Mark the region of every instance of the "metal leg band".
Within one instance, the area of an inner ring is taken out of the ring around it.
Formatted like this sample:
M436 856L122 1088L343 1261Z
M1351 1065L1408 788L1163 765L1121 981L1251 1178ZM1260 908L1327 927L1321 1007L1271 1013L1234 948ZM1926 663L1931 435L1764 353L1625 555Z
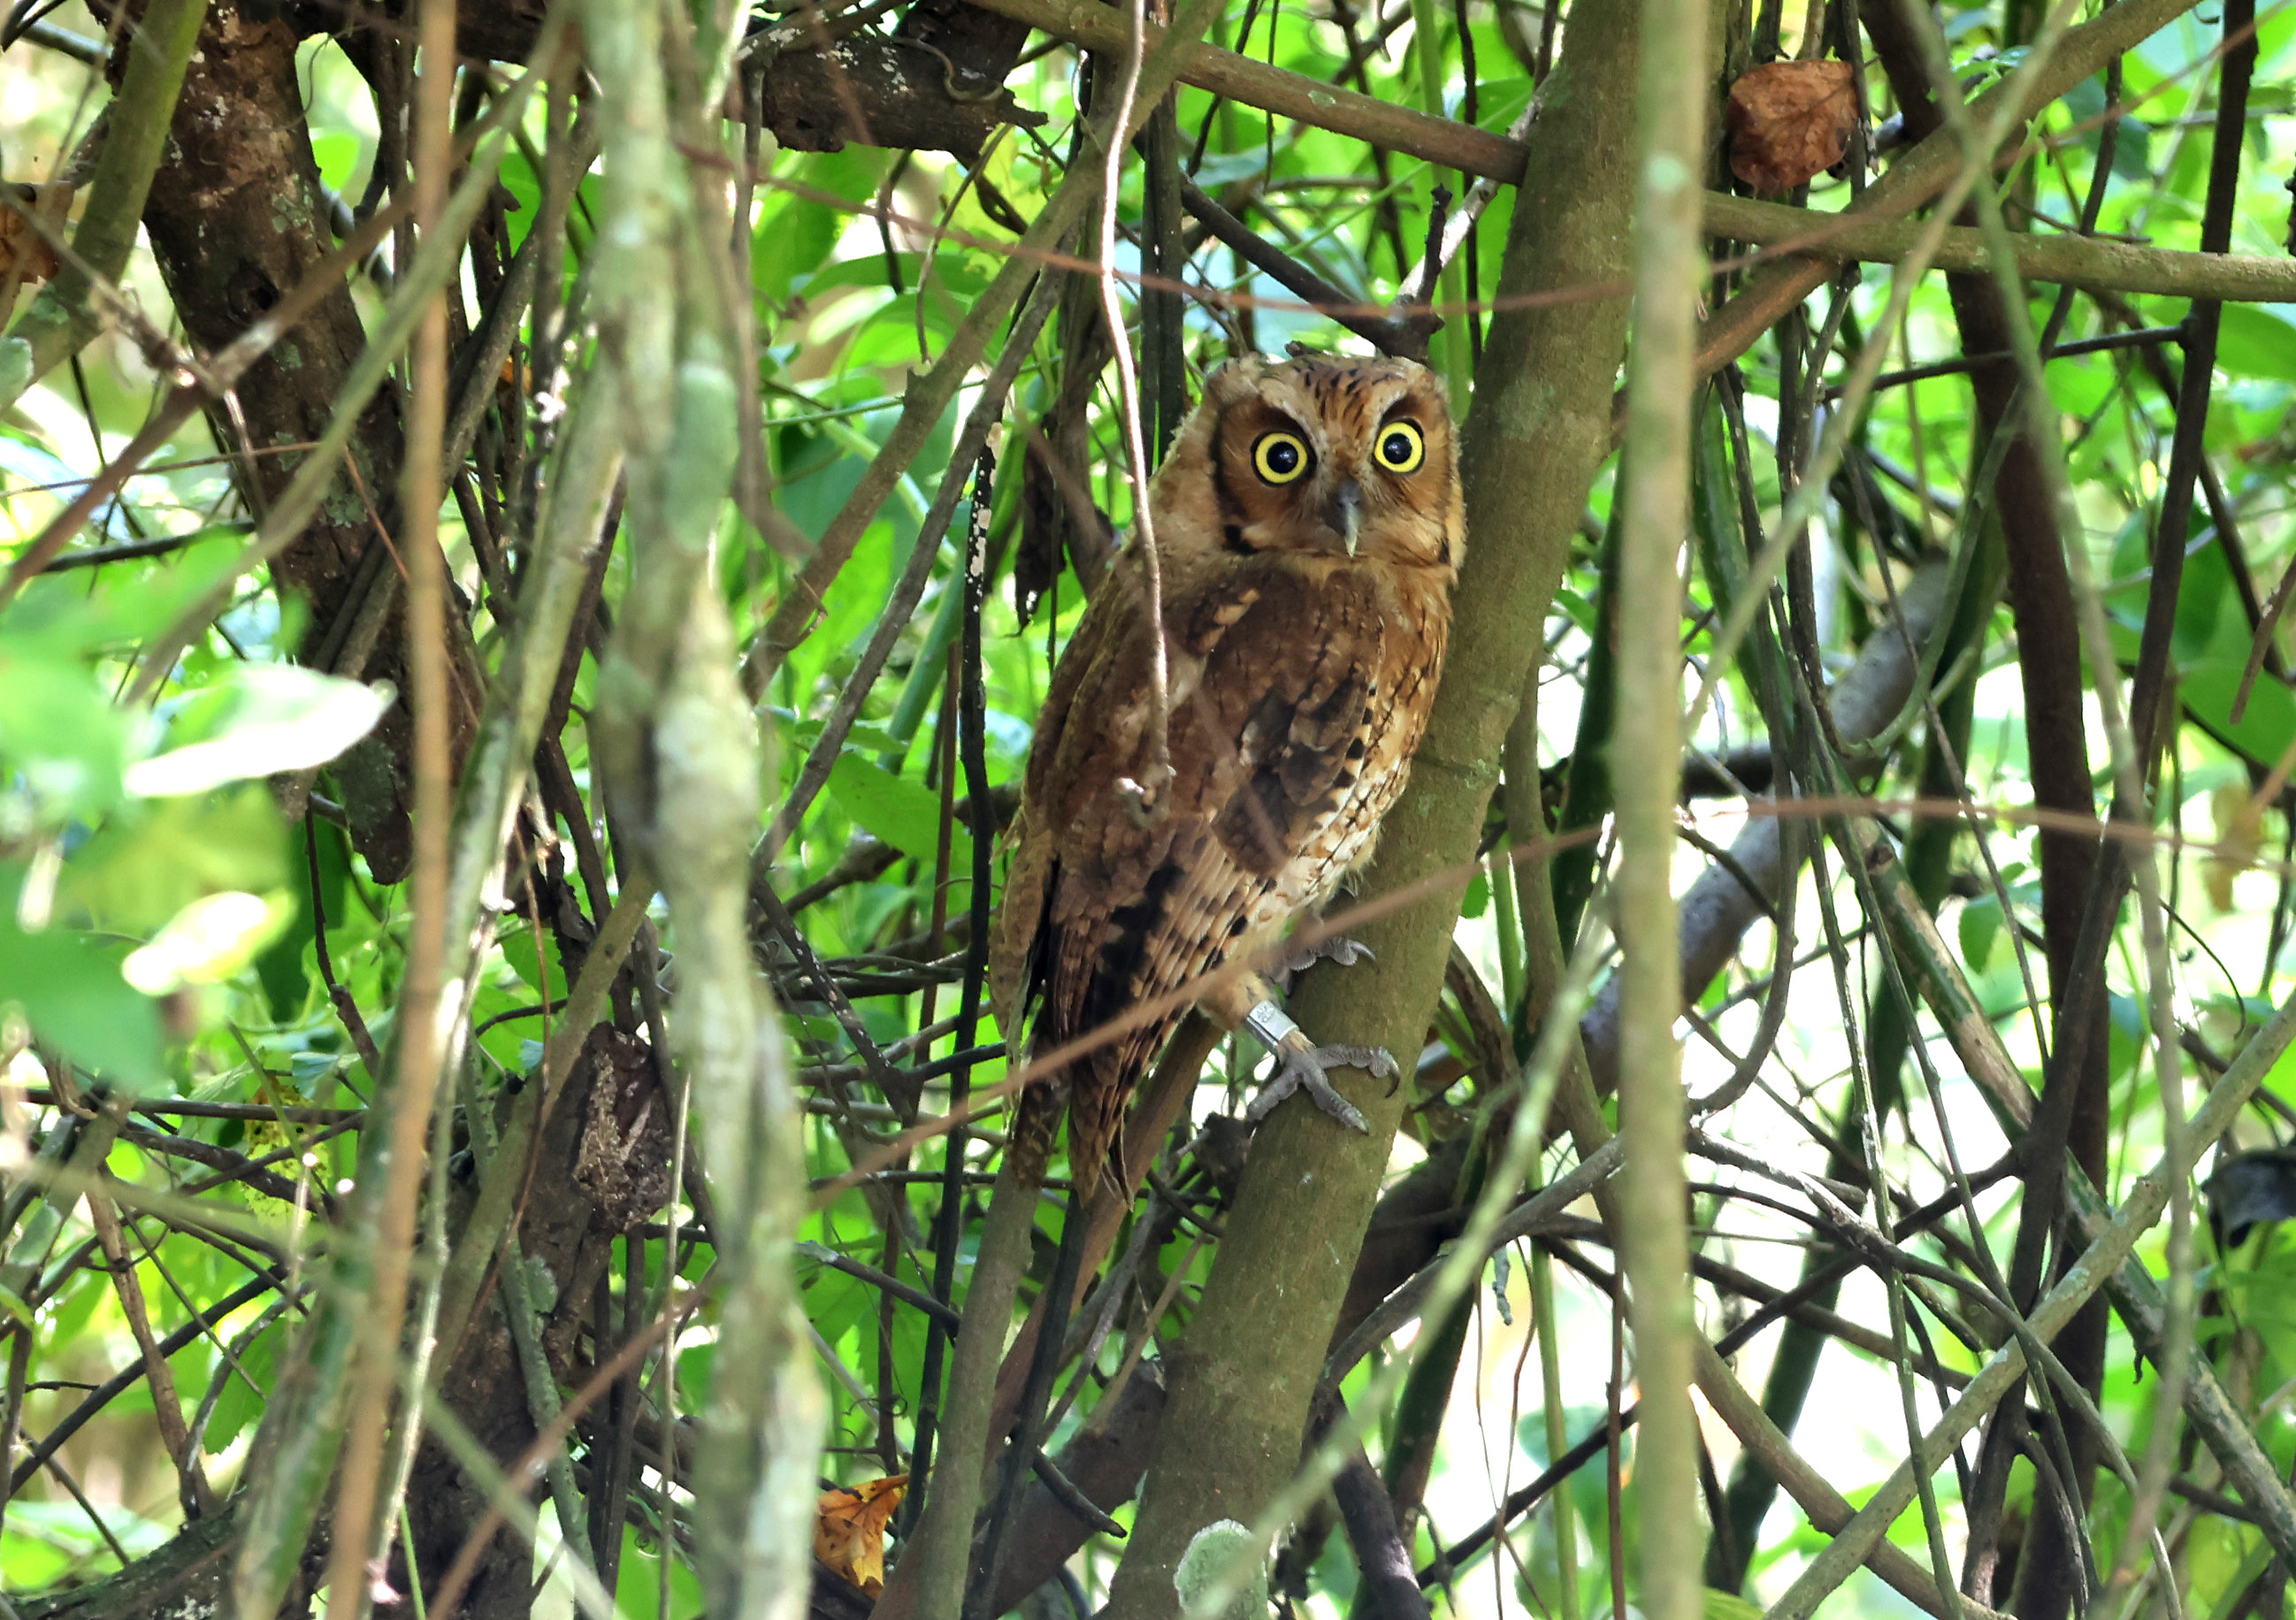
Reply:
M1296 1022L1271 1000L1262 999L1245 1016L1244 1024L1270 1051L1275 1051L1292 1036L1305 1037Z

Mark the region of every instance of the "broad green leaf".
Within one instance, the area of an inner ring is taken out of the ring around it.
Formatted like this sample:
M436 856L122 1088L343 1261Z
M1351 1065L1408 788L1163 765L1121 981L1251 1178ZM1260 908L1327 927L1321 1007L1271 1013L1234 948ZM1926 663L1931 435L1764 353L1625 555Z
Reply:
M2071 416L2085 417L2094 413L2117 384L2112 366L2100 362L2070 359L2058 362L2048 367L2046 379L2050 397L2059 410Z
M309 143L311 153L317 165L323 184L340 193L347 190L357 172L365 143L358 135L346 128L314 134Z
M2150 181L2152 172L2152 129L2149 125L2133 117L2122 117L2119 121L2112 165L2115 175L2124 180Z
M879 754L900 751L902 744L883 726L865 722L856 722L849 726L845 738L846 746L868 752ZM791 729L791 739L799 748L809 749L821 733L824 724L817 719L797 722Z
M124 806L66 864L58 901L94 924L124 933L147 935L204 896L234 891L283 896L301 884L287 859L284 833L276 803L264 787L250 784L201 797L135 802Z
M209 589L229 567L250 526L242 522L214 525L181 538L166 568L142 571L108 569L97 571L105 577L91 590L87 576L78 572L45 576L34 581L0 616L0 630L12 639L38 644L55 655L71 656L140 642L168 626Z
M0 1002L14 1002L41 1043L52 1044L74 1062L120 1084L142 1089L163 1081L160 1020L152 1002L128 984L113 955L68 928L57 927L29 934L20 926L18 900L24 874L20 865L0 864Z
M517 928L504 932L496 942L504 961L513 970L523 983L538 993L544 988L542 968L534 937L529 929ZM553 999L564 995L566 987L562 976L555 971L554 964L552 989Z
M45 1590L59 1583L86 1558L102 1550L94 1546L82 1546L71 1551L45 1537L45 1525L29 1523L20 1511L11 1511L9 1526L0 1537L0 1578L10 1591L21 1592ZM53 1509L62 1504L44 1503L37 1505Z
M295 903L284 890L261 896L241 889L208 895L187 904L120 965L127 981L147 994L161 995L190 984L220 984L240 972L292 921Z
M217 1399L204 1437L204 1449L210 1454L222 1453L262 1412L266 1402L258 1391L270 1388L284 1330L282 1323L275 1322L238 1350L235 1357L245 1378L234 1371L228 1362L218 1364L215 1376L226 1381L225 1388Z
M1244 152L1208 154L1193 176L1195 183L1208 192L1215 192L1235 182L1255 178L1266 172L1267 163L1264 151Z
M542 191L540 179L521 152L514 151L505 153L497 173L497 183L509 192L515 205L505 209L505 225L509 248L514 252L521 248L538 215Z
M1956 929L1964 970L1972 977L1983 975L1990 960L1993 946L2002 927L2003 916L1998 899L1991 895L1972 899L1962 906Z
M2244 663L2253 635L2234 587L2223 548L2211 541L2191 548L2185 557L2176 608L2173 656L2181 668L2211 658Z
M826 304L828 294L839 289L859 288L881 294L891 287L891 277L897 274L904 287L914 288L919 277L921 257L914 253L896 254L890 263L882 254L847 259L830 264L814 274L807 284L808 302L817 307Z
M846 754L832 766L827 787L835 802L854 822L886 843L925 863L931 863L937 852L940 814L939 797L921 785L895 776L857 755ZM972 841L960 821L951 827L951 874L962 877L971 870Z
M271 944L258 954L254 966L275 1023L289 1023L299 1015L308 999L311 978L305 966L305 955L312 947L315 933L308 882L301 882L292 890L291 918Z
M2251 759L2270 768L2296 739L2296 694L2265 674L2254 682L2242 719L2234 723L2230 711L2243 672L2243 665L2228 659L2209 659L2194 664L2182 673L2176 691L2188 708L2221 739Z
M751 257L752 286L775 304L783 301L828 258L854 217L840 202L859 204L873 197L890 155L876 149L855 146L840 152L808 155L802 174L803 190L777 188L767 181L767 199L759 209Z
M18 638L0 638L0 783L13 773L50 814L65 818L97 816L119 800L128 746L127 717L114 707L89 668L77 657L59 654Z
M824 1339L833 1346L868 1313L875 1304L875 1291L867 1284L824 1265L800 1285L808 1317Z
M389 684L350 681L291 665L241 666L231 681L199 693L179 714L169 736L177 745L127 768L128 790L144 797L168 797L201 792L224 783L312 767L332 761L369 732L396 699Z
M90 1521L90 1509L69 1501L12 1501L7 1519L12 1530L20 1526L61 1545L94 1552L106 1549L107 1538ZM96 1506L92 1511L100 1516L110 1538L133 1557L152 1551L169 1539L170 1528L114 1503Z
M2296 325L2280 313L2289 306L2227 304L2222 310L2217 364L2218 370L2235 375L2296 380Z
M291 1084L302 1098L316 1100L323 1088L329 1085L348 1068L350 1060L346 1055L301 1050L290 1054L288 1076Z

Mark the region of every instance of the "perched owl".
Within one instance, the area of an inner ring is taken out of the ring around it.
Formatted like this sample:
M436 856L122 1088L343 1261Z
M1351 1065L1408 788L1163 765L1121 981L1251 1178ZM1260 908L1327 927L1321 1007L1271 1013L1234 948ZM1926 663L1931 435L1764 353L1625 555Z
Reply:
M1284 361L1233 361L1214 372L1150 487L1151 527L1160 568L1162 626L1148 622L1149 581L1136 529L1096 593L1057 667L1029 759L989 971L1005 1030L1034 1014L1032 1051L1047 1053L1148 1000L1170 994L1240 953L1261 951L1370 855L1381 819L1398 796L1423 730L1445 653L1464 525L1453 425L1440 380L1413 362L1304 355ZM1360 1130L1362 1117L1327 1084L1326 1063L1394 1071L1386 1052L1314 1045L1280 1010L1257 975L1199 1003L1225 1027L1248 1027L1276 1052L1279 1070L1253 1109L1255 1118L1295 1089ZM1134 1086L1180 1017L1177 1011L1119 1035L1065 1067L1073 1174L1090 1196ZM1152 637L1160 627L1167 659L1168 781L1155 780Z

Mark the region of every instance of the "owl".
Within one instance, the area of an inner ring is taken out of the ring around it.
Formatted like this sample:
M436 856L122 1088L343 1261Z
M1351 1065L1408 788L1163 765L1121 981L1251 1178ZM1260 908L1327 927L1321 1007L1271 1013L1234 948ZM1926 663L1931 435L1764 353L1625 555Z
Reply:
M1319 905L1372 851L1382 818L1398 796L1423 734L1444 658L1464 529L1454 427L1441 381L1416 363L1300 354L1285 361L1235 360L1214 372L1149 489L1150 525L1160 577L1161 623L1151 622L1149 574L1136 528L1095 595L1055 671L1028 763L990 961L992 992L1009 1039L1033 1015L1032 1051L1045 1054L1244 956L1264 962L1294 919ZM1070 1061L1021 1110L1017 1145L1067 1097L1072 1173L1087 1199L1098 1190L1131 1091L1185 1009L1127 1029ZM1275 1053L1278 1069L1251 1110L1256 1119L1295 1090L1360 1130L1362 1117L1328 1084L1327 1064L1395 1073L1388 1053L1316 1044L1283 1015L1257 973L1197 1002L1225 1028L1248 1027ZM1153 665L1160 635L1166 671L1165 775L1158 768Z

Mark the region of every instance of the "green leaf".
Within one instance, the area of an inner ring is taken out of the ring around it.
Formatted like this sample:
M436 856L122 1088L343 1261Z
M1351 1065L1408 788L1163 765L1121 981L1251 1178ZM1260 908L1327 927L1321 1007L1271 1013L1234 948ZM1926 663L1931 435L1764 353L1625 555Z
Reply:
M509 249L513 252L518 251L538 216L542 190L540 178L522 153L515 151L505 153L497 172L497 183L510 193L513 203L505 209L505 225Z
M284 896L293 884L278 806L266 788L250 784L200 798L158 800L126 806L67 863L59 896L91 922L121 932L144 934L160 927L198 899L228 892Z
M824 1340L833 1346L867 1315L875 1304L875 1292L869 1285L843 1272L824 1266L801 1286L808 1318Z
M940 812L939 797L918 783L898 778L860 757L849 753L841 756L832 768L827 784L832 799L855 822L886 843L922 861L931 863L937 852ZM961 822L951 825L950 871L960 875L971 871L972 840Z
M2003 924L2003 912L1997 897L1988 895L1970 900L1961 909L1958 923L1958 938L1965 971L1973 976L1983 974L1990 959L1992 949Z
M201 792L221 784L324 765L366 734L396 699L389 684L351 681L291 665L237 666L231 679L200 692L179 712L168 739L175 746L127 769L128 790L144 797L169 797Z
M52 1043L72 1060L118 1083L138 1088L159 1085L164 1079L160 1023L153 1003L127 982L115 958L72 929L59 928L27 934L18 923L18 901L25 870L20 865L0 863L0 1001L16 1003L38 1040Z
M225 1380L225 1388L217 1397L204 1436L203 1448L209 1454L221 1454L262 1413L266 1401L257 1391L270 1388L284 1330L282 1323L275 1321L237 1352L237 1361L246 1378L233 1371L228 1362L218 1362L215 1376Z
M9 773L19 773L37 801L59 818L91 818L109 808L121 795L128 741L127 717L115 708L81 659L16 639L0 639L0 781Z
M2115 370L2109 364L2076 359L2057 361L2048 367L2045 377L2051 400L2060 411L2070 415L2085 417L2094 414L2119 384Z
M73 656L143 642L169 626L218 580L230 567L250 526L242 522L209 526L182 538L168 568L142 572L119 568L98 570L108 577L91 590L84 575L77 572L36 578L0 617L0 628L11 638L37 642L56 655Z
M2268 306L2229 304L2222 309L2217 363L2219 369L2234 375L2296 380L2296 324L2274 311L2291 307L2284 305Z
M323 184L340 193L348 190L358 167L364 143L358 135L346 128L313 134L309 143L312 155L317 165Z
M305 954L314 947L315 929L308 884L298 883L292 892L292 914L276 938L258 957L254 966L274 1022L283 1025L298 1019L308 1001L311 977L305 965Z
M496 944L504 961L513 970L523 983L539 994L543 986L542 968L533 933L528 929L520 929L500 935ZM563 995L566 988L562 977L554 973L554 988L556 995Z
M706 1613L706 1600L698 1576L685 1560L672 1559L669 1570L669 1609L665 1613L660 1609L661 1546L659 1541L649 1541L636 1523L624 1527L622 1555L618 1565L618 1590L615 1595L618 1612L631 1616L660 1616L660 1620L696 1620Z
M132 1558L152 1551L168 1539L169 1529L119 1505L100 1505L90 1510L72 1501L12 1501L8 1516L11 1542L20 1530L84 1556L101 1557L110 1550L108 1541L91 1521L91 1512L99 1516L110 1538Z
M221 984L244 970L292 921L295 903L283 889L262 895L242 890L229 890L205 896L188 904L120 965L128 983L149 994L165 994L189 984Z
M2245 662L2253 634L2235 589L2222 545L2210 542L2187 551L2176 607L2172 656L2181 668L2211 659Z
M2243 666L2228 659L2209 659L2194 664L2181 674L2177 692L2192 712L2228 744L2267 768L2275 764L2296 737L2296 692L2262 674L2252 686L2243 714L2236 724L2230 716Z
M2150 182L2153 173L2151 127L2133 117L2122 117L2119 121L2112 166L2116 177Z
M760 208L751 258L752 285L759 294L776 304L786 299L800 282L827 261L851 219L849 215L824 200L791 191L780 191ZM873 149L855 147L843 151L809 156L804 176L808 191L851 202L860 202L873 195L890 155Z
M299 1051L290 1053L288 1069L290 1083L305 1100L317 1100L323 1086L329 1085L348 1068L349 1059L343 1054L308 1051Z
M848 728L844 746L866 753L882 754L902 751L902 743L883 726L865 722L855 722ZM791 727L791 739L800 749L810 749L824 729L824 723L817 720L800 721Z
M1215 192L1234 182L1256 178L1267 172L1266 152L1256 150L1246 152L1207 154L1193 177L1196 184L1208 192Z

